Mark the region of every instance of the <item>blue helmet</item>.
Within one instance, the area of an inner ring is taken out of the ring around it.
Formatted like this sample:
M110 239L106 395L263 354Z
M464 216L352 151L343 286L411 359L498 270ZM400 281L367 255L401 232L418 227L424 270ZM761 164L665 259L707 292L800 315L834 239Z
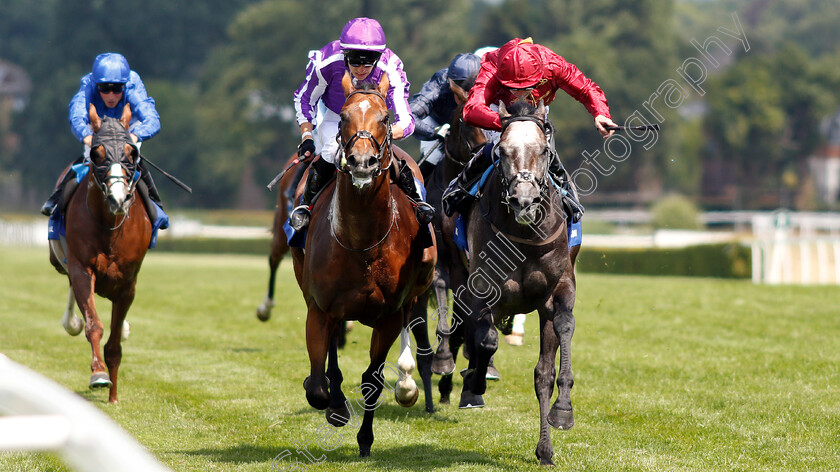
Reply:
M129 65L125 57L117 53L104 53L96 56L92 70L92 76L95 83L120 83L124 84L129 81L130 71Z
M477 55L470 53L463 53L457 55L451 62L448 68L447 77L451 79L458 85L466 90L470 89L474 83L480 69L481 61Z

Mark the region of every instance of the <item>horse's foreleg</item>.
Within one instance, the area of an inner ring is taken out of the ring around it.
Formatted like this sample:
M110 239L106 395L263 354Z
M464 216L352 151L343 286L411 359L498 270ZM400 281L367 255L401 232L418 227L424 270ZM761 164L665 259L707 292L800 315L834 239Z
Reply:
M85 333L92 349L91 376L89 385L90 389L111 387L112 383L106 371L106 367L100 353L100 343L104 329L103 325L97 314L95 307L94 294L95 277L91 272L77 267L73 267L68 264L72 288L76 300L85 320Z
M133 301L135 293L133 286L129 291L119 298L115 299L112 303L112 310L110 326L110 333L107 342L104 347L104 357L112 384L109 391L109 403L114 404L118 402L117 393L118 375L118 371L121 361L122 353L121 342L123 338L124 330L126 323L125 319L129 308Z
M328 355L328 367L326 372L328 383L330 398L330 402L325 414L328 422L334 426L339 427L344 426L350 419L350 414L347 406L346 399L341 388L343 381L343 377L338 364L338 356L337 354L340 334L344 329L343 323L339 323L334 330L331 337Z
M327 379L325 372L325 363L335 324L331 322L329 317L313 304L308 309L306 325L306 341L308 354L310 361L310 375L303 381L307 400L311 406L319 410L324 410L329 406L330 400Z
M549 410L554 387L555 373L555 360L559 341L554 329L553 312L548 309L540 309L540 355L534 371L534 386L539 406L540 416L540 426L539 439L535 453L542 465L552 465L553 448L551 440L549 424Z
M553 329L559 341L560 357L560 364L557 378L558 396L551 409L548 419L549 423L556 428L569 429L574 426L573 412L570 395L574 382L571 364L571 341L575 326L575 320L573 315L574 293L574 279L561 286L553 298Z
M480 309L478 319L471 321L466 334L466 342L471 345L469 367L464 379L464 383L459 408L469 408L484 407L484 402L482 396L486 390L487 381L486 376L489 363L492 356L498 348L498 334L493 323L493 314L490 308L486 306Z
M427 317L428 293L419 296L411 311L412 315L409 325L417 344L417 350L416 354L418 370L424 386L425 404L426 411L430 413L434 412L434 407L432 391L432 363L433 351L429 341L427 323L426 324Z
M368 368L362 376L362 383L358 390L362 395L365 411L363 421L357 436L359 446L360 456L365 457L369 456L374 439L372 424L375 410L379 403L379 398L385 383L383 371L385 367L388 351L402 328L403 318L400 313L383 318L375 327L371 337L370 358L371 362Z
M75 298L72 285L71 283L68 290L68 298L67 307L62 317L62 325L67 333L73 336L78 336L84 327L84 320L74 314Z

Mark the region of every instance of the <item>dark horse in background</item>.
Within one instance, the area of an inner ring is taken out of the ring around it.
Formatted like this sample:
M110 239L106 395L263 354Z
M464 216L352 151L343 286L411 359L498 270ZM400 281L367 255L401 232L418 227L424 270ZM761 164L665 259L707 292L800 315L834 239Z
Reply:
M65 212L66 230L66 248L58 241L51 241L50 261L57 271L68 276L70 284L70 295L63 321L66 330L73 336L81 331L82 321L73 314L73 301L77 303L84 317L85 333L92 349L90 389L109 387L109 403L117 403L117 377L122 355L121 340L127 333L126 315L134 299L136 278L152 237L152 223L143 202L137 198L135 174L139 154L130 137L128 130L131 114L129 105L125 106L120 120L108 117L101 120L92 104L88 112L94 134L88 164L89 170L70 199ZM104 363L100 351L100 342L103 335L103 325L95 308L94 293L112 301L110 334L104 348Z
M397 173L395 153L411 164L414 175L419 177L419 170L409 155L392 144L389 112L385 100L389 85L386 77L376 90L372 87L354 88L349 74L345 74L343 85L347 99L342 109L339 136L341 148L337 157L339 173L315 203L306 237L305 250L292 247L295 275L307 305L306 341L310 364L310 374L303 383L310 406L326 411L326 419L335 426L344 426L350 417L345 397L341 389L343 377L339 368L335 332L347 320L357 320L373 329L370 345L370 364L362 376L364 416L357 438L361 456L369 456L374 437L372 427L374 412L385 382L383 373L389 349L401 333L401 353L398 364L400 378L394 389L398 403L410 407L417 399L418 389L411 377L414 361L409 348L407 325L411 308L417 296L429 288L436 259L436 246L426 247L410 201L391 179ZM329 369L324 369L329 355Z
M426 185L427 201L437 209L433 222L438 246L438 262L436 266L431 290L420 296L414 309L412 324L426 318L426 309L429 300L433 300L437 313L436 333L437 345L431 368L432 372L442 375L439 385L441 396L441 403L448 404L452 387L452 377L456 367L457 352L463 341L463 321L465 314L458 304L452 306L452 323L449 322L448 289L466 286L466 263L460 250L453 241L454 220L445 216L442 207L442 195L451 180L460 173L473 154L482 148L486 139L481 129L467 125L461 117L468 92L450 80L450 87L456 100L457 106L450 121L450 130L443 144L444 160L437 165Z
M482 405L486 386L485 374L490 358L498 347L497 327L516 314L538 311L540 322L540 355L534 371L534 384L540 412L540 434L535 454L542 464L551 465L553 452L549 426L568 430L574 424L570 393L573 383L571 364L571 340L575 326L573 312L576 286L574 264L579 247L569 250L566 218L559 189L552 183L547 170L551 159L556 158L550 143L545 109L541 101L536 108L524 102L517 102L508 109L500 103L499 113L503 126L494 154L499 159L480 198L473 204L468 220L467 239L470 250L468 289L460 299L469 310L465 342L473 344L468 370L465 376L460 404ZM555 376L555 364L558 346L560 350L559 374ZM557 400L550 405L555 379L558 389Z

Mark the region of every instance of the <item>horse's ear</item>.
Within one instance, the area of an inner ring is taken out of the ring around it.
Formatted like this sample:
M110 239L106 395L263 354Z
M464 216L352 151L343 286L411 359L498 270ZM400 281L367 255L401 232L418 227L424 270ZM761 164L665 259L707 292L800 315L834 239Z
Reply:
M89 119L92 129L94 133L98 132L101 127L101 120L96 111L95 106L91 103L89 106Z
M132 113L131 114L130 104L126 103L123 110L120 120L119 120L125 129L128 129L130 124Z
M543 100L540 100L538 104L536 112L537 116L544 120L546 117L546 113L545 109L544 102Z
M507 118L511 116L508 112L505 105L503 101L502 102L500 99L498 112L501 119L503 119Z
M467 100L468 96L468 92L458 85L451 79L447 79L449 83L450 90L453 92L456 102L459 106L465 104Z
M378 87L378 91L382 97L387 97L388 92L390 88L390 82L387 74L383 74Z
M352 78L349 72L345 71L345 73L342 79L342 87L344 91L345 97L349 96L355 89Z

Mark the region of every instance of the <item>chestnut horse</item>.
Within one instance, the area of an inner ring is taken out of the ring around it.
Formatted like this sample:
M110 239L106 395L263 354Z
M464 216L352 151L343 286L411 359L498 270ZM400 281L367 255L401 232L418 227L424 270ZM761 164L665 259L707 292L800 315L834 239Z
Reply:
M133 144L128 131L131 115L130 106L126 105L119 120L107 116L101 120L92 104L88 112L94 136L87 166L89 170L70 199L65 215L66 227L66 249L55 241L51 244L50 261L57 271L68 276L70 284L70 296L63 323L69 334L76 335L81 329L82 321L72 313L74 298L83 316L86 336L92 349L90 389L109 387L109 403L117 403L117 377L122 354L121 339L124 335L124 322L135 295L135 282L152 236L152 224L142 200L137 198L135 173L138 162L138 150ZM100 351L100 342L103 335L103 325L95 308L94 293L111 300L112 304L109 338L104 347L104 363Z
M295 274L307 306L306 341L310 364L310 374L303 383L310 406L326 411L327 421L336 426L344 426L350 417L341 385L343 377L337 362L337 350L334 333L346 320L357 320L373 329L370 345L370 365L361 377L365 413L357 438L361 457L369 456L374 437L372 427L374 412L385 381L383 373L388 352L397 336L401 334L401 353L398 364L400 378L394 390L398 403L410 407L418 397L417 386L411 378L414 362L409 349L407 325L412 304L430 285L436 258L436 245L426 248L410 201L392 180L391 174L396 175L397 155L408 162L416 177L420 175L417 165L405 152L392 145L389 112L385 99L390 84L385 77L377 88L368 85L355 89L349 74L345 74L342 84L347 98L341 112L339 139L341 147L337 157L339 171L334 182L327 187L314 206L304 248L292 248ZM325 372L325 363L329 354L329 367Z
M485 375L490 358L498 347L498 337L495 326L500 326L515 314L538 310L540 322L540 354L534 373L534 384L540 412L540 431L536 454L542 465L551 465L553 452L549 426L568 430L574 424L570 393L573 383L570 346L574 328L573 312L576 284L573 264L580 246L569 249L566 214L563 210L562 193L547 173L551 158L555 158L547 130L551 126L544 121L546 114L542 101L536 108L524 102L516 102L508 109L501 103L498 111L503 125L499 142L495 145L494 156L499 160L480 198L473 205L469 218L467 237L470 253L468 290L463 291L460 300L469 310L466 326L466 343L473 343L461 398L461 407L482 406L486 385ZM556 401L550 405L555 379L555 365L558 347L560 351L560 364L556 382L559 391Z

